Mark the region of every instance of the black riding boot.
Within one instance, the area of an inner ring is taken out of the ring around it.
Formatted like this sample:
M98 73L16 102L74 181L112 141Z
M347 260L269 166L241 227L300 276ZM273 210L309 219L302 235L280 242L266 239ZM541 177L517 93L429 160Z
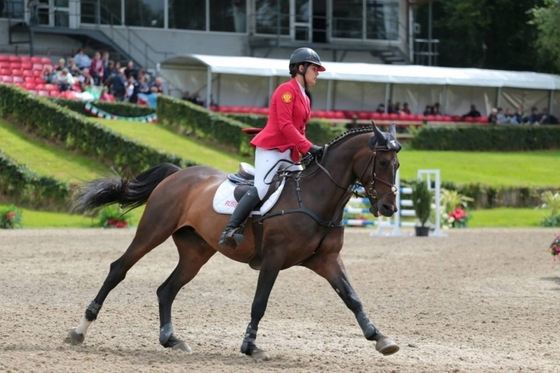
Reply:
M230 219L230 220L221 236L219 243L219 247L225 248L229 247L234 249L244 241L244 236L240 233L237 232L238 228L245 222L254 208L260 201L256 187L251 187L238 203Z

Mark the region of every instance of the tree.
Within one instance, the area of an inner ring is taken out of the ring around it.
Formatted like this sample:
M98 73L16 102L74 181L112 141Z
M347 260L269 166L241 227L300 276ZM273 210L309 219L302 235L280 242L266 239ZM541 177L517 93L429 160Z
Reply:
M533 18L528 22L538 29L538 34L534 44L538 52L539 57L542 58L542 66L550 66L549 72L560 73L560 29L558 21L560 18L560 0L544 0L544 6L536 6L528 12Z

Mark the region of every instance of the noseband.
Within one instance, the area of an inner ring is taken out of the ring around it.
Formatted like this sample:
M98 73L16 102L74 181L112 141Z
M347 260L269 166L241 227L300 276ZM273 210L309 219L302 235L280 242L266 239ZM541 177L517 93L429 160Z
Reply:
M369 167L372 162L373 166L371 169L371 177L369 182L364 187L367 196L370 201L372 206L377 203L383 198L390 193L397 195L398 191L396 185L388 182L377 177L375 170L375 158L378 151L388 151L388 149L384 149L381 147L376 147L372 152L372 154L360 178L362 180L367 172ZM375 181L382 183L390 187L390 191L386 193L379 197L376 189L375 188Z

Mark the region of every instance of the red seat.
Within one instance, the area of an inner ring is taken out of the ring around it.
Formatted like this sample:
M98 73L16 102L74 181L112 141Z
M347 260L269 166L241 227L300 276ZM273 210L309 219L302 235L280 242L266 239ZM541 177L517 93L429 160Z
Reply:
M475 118L478 120L475 120L479 123L488 123L488 118L484 116L480 116L482 117Z
M42 59L41 57L41 63L46 64L51 64L52 66L52 62L51 58L47 57L43 57Z
M17 69L13 69L12 71L12 75L17 76L23 76L23 72L22 71Z
M41 77L34 77L34 80L36 84L46 84L46 81Z
M32 64L29 62L22 62L21 65L21 69L24 70L31 70L32 68Z
M12 68L10 66L10 62L6 61L1 61L0 64L0 69L3 68L8 69Z
M30 82L26 82L24 85L24 88L28 90L35 90L37 86L35 83Z
M18 69L21 70L22 66L20 62L10 62L10 68L14 69Z
M1 77L3 83L12 83L13 81L13 77L11 76L7 76L5 75Z
M29 62L31 61L31 57L29 56L20 56L20 59L22 63L25 62Z
M9 61L9 56L5 55L0 55L0 61Z
M0 74L3 75L12 75L11 69L5 68L0 68Z
M56 84L45 84L45 90L49 91L52 90L59 90L59 86Z
M361 111L357 113L357 118L361 120L368 120L372 119L372 114L374 113L367 111Z
M434 115L427 115L426 118L428 121L432 122L437 120L437 117Z
M22 75L25 77L34 77L33 72L32 70L22 70Z
M41 57L33 56L31 58L31 62L34 63L41 63L42 59Z
M36 84L36 85L35 89L38 90L47 90L46 87L46 85L44 84Z
M49 91L50 98L51 97L58 97L60 96L60 92L57 90L53 90Z
M452 122L453 121L453 117L449 115L446 115L442 117L442 121L448 122Z
M49 96L49 92L45 90L39 90L37 93L38 95L43 96Z
M33 74L33 76L38 77L42 77L42 71L40 70L32 70Z
M10 55L9 57L9 61L12 62L19 62L20 60L20 58L19 57L14 55Z
M395 113L390 113L389 115L389 119L394 120L399 120L400 118L399 114Z
M465 121L468 122L473 123L471 122L475 122L475 119L477 119L469 116L467 116L466 118L465 116Z
M22 83L24 82L24 78L21 76L13 76L13 82L16 83Z
M383 120L389 120L390 118L390 114L386 113L381 113L380 115L380 119Z
M410 121L414 121L415 119L415 115L411 114L401 114L401 120Z
M28 76L24 77L24 80L25 82L34 83L36 84L35 77L31 77Z
M32 69L35 70L42 70L43 68L43 64L39 63L33 63L32 65Z

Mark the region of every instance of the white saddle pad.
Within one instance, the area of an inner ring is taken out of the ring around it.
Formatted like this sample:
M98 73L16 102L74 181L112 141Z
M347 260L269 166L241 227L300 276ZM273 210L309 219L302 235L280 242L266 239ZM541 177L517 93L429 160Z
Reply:
M216 212L222 214L232 214L238 202L234 198L233 192L236 186L237 185L228 180L225 180L218 188L213 199L213 207ZM279 198L283 189L285 183L285 179L283 179L279 187L262 205L260 210L256 210L251 213L251 215L263 215L273 207Z

